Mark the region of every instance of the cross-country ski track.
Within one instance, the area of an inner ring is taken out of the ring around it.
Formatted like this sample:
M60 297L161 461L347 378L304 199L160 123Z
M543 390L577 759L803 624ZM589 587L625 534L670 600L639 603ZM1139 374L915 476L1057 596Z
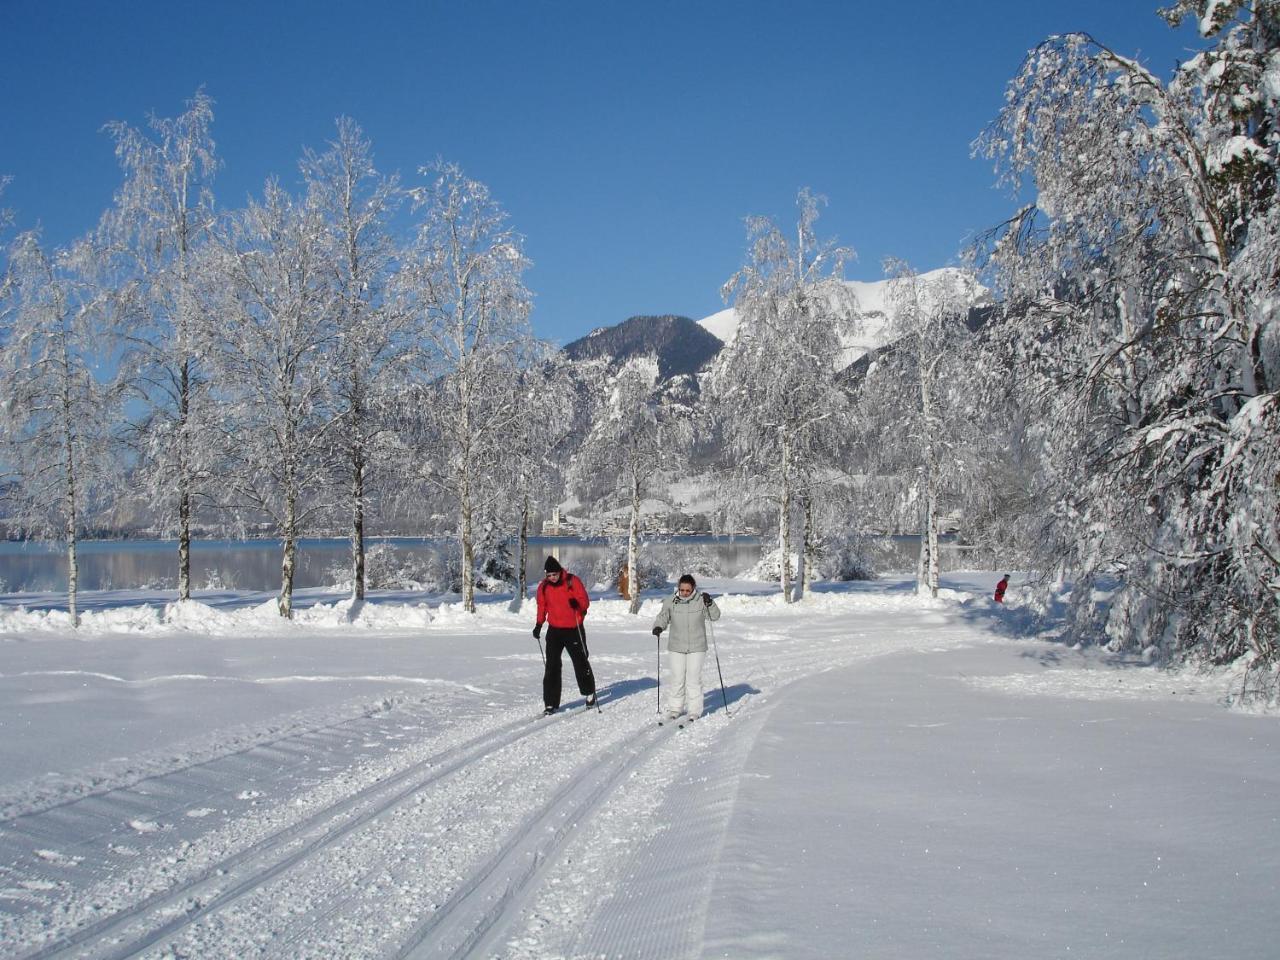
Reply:
M717 634L728 688L722 696L711 658L703 675L707 714L694 724L657 724L656 650L639 632L649 621L605 611L591 635L603 710L586 710L566 668L565 708L549 719L539 715L540 662L521 650L513 622L493 625L507 646L473 656L426 692L401 691L378 707L299 726L192 761L178 750L171 765L128 782L86 783L64 796L28 801L0 823L0 943L14 960L152 958L504 958L508 960L614 957L641 960L727 955L789 955L766 931L725 939L726 912L708 919L716 899L770 881L741 873L741 848L729 879L717 866L727 846L757 814L734 806L753 776L749 759L772 716L799 718L791 690L901 654L918 656L972 648L1010 649L984 613L882 592L875 596L825 596L796 622L795 611L760 597L731 601Z

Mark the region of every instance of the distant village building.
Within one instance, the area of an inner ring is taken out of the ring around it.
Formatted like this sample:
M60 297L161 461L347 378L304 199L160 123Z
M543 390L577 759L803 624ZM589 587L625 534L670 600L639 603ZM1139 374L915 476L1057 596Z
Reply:
M551 518L542 522L542 535L547 536L572 536L576 532L572 524L562 520L559 507L554 507Z

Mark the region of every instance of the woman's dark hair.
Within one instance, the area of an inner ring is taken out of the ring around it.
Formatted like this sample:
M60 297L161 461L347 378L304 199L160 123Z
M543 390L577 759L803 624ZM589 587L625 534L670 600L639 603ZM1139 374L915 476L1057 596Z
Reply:
M678 585L688 583L692 588L696 589L696 581L694 577L688 573L679 577Z

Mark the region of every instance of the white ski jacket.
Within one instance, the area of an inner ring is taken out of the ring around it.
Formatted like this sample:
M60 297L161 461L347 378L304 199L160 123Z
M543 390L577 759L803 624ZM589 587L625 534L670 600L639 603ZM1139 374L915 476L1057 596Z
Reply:
M719 620L721 611L714 602L705 606L700 592L696 592L686 599L676 594L665 598L653 626L668 629L668 650L677 653L687 653L704 652L708 649L706 627L706 620Z

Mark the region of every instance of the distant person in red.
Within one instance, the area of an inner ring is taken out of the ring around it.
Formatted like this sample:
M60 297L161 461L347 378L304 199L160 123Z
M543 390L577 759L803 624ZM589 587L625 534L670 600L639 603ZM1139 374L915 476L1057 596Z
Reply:
M1006 573L1001 580L996 585L994 593L994 601L998 603L1003 603L1005 594L1009 583L1010 575Z
M586 698L586 707L594 707L596 702L595 682L582 624L590 602L581 579L564 570L555 557L548 557L544 565L545 575L537 589L537 622L533 630L534 637L539 639L544 622L548 623L543 687L545 715L553 714L560 706L562 687L562 651L568 651L572 663L579 690Z

